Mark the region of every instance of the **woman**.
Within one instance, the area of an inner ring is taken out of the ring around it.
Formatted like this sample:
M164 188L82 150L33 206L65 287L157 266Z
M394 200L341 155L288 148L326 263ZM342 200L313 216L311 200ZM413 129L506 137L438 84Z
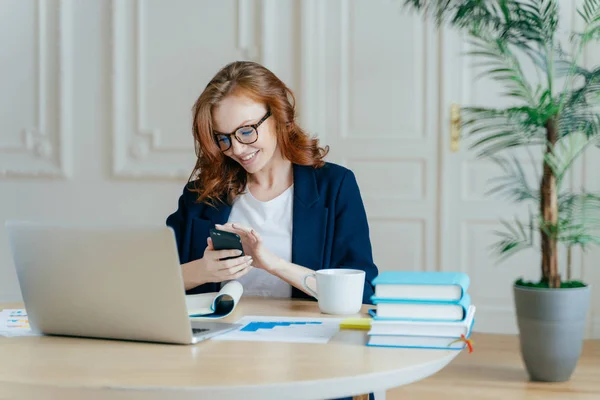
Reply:
M198 157L192 176L198 176L186 185L180 198L178 209L166 219L175 232L186 290L188 294L218 291L222 282L235 279L242 283L245 295L304 298L313 298L303 287L302 278L317 269L346 267L364 270L366 274L363 303L369 303L373 292L371 282L379 272L373 261L366 214L354 174L346 168L323 161L328 149L319 147L318 139L310 138L295 122L294 95L271 71L254 62L234 62L222 68L208 84L194 105L193 131ZM214 227L239 234L242 239L245 256L226 260L221 259L239 254L232 250L214 251L208 231Z

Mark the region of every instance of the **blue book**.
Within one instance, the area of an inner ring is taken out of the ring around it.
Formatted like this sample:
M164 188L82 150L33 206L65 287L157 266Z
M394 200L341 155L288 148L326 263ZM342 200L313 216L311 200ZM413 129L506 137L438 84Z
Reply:
M452 303L450 302L443 302L421 301L398 299L377 299L374 303L376 306L376 319L401 320L424 321L461 321L465 319L468 309L471 304L471 299L468 293L465 293L460 301Z
M468 274L460 272L416 271L383 271L372 282L375 287L375 292L371 299L374 301L381 299L397 299L442 302L458 302L464 297L470 285L470 279Z

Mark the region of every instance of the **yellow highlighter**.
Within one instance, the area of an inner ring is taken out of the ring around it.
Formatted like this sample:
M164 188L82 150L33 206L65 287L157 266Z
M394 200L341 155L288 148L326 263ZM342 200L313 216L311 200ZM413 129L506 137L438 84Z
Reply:
M371 326L371 322L372 318L348 318L340 321L340 328L343 329L366 330L369 330Z

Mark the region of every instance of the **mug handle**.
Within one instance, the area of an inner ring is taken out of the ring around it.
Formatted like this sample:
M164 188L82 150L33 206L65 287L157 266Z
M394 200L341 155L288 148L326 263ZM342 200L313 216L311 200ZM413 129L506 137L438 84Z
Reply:
M318 300L318 296L316 292L308 286L306 282L307 278L312 277L316 279L316 274L314 273L308 273L310 274L306 274L303 278L303 282L302 282L304 287L314 298Z

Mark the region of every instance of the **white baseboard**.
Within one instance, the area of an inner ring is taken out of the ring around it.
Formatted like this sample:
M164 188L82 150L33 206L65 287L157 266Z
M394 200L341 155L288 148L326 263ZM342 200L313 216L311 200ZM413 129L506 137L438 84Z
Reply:
M591 319L590 339L600 339L600 316L593 316Z
M473 329L474 332L482 333L503 334L518 334L515 312L513 308L503 308L491 307L483 305L477 305L477 309L475 317L475 323Z
M515 310L511 308L498 308L482 306L477 306L476 319L473 331L478 333L501 334L507 334L518 335L518 329ZM588 319L588 326L585 332L585 338L590 339L600 339L600 314L592 315Z

